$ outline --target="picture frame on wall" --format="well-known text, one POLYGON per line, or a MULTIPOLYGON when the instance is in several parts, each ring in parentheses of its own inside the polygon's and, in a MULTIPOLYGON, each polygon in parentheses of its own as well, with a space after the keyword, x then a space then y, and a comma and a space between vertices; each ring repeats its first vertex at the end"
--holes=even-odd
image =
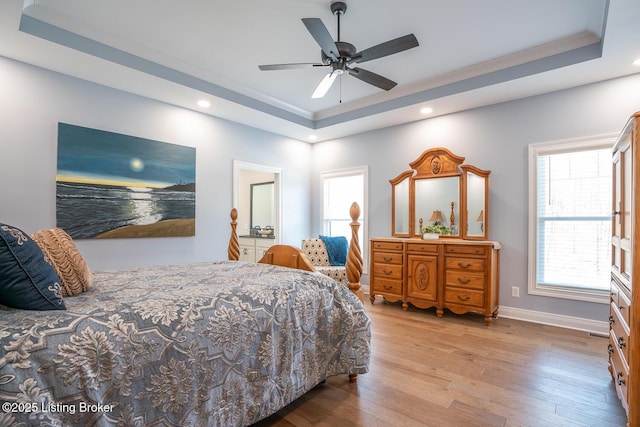
POLYGON ((195 182, 196 148, 63 123, 58 123, 58 142, 56 188, 56 226, 63 229, 74 239, 161 237, 195 236, 195 182))

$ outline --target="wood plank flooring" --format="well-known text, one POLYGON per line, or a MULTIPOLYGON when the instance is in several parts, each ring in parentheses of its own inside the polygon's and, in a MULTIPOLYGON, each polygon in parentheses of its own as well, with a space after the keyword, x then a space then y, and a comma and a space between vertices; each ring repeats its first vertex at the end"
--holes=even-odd
POLYGON ((434 310, 402 309, 399 304, 385 302, 379 296, 374 306, 366 299, 366 306, 372 321, 372 358, 369 373, 358 376, 358 383, 349 383, 346 376, 333 377, 269 418, 257 423, 258 427, 279 426, 465 426, 591 426, 595 427, 626 426, 626 416, 616 396, 607 361, 607 339, 582 332, 501 318, 486 326, 482 316, 473 314, 459 316, 446 312, 444 318, 436 318, 434 310))

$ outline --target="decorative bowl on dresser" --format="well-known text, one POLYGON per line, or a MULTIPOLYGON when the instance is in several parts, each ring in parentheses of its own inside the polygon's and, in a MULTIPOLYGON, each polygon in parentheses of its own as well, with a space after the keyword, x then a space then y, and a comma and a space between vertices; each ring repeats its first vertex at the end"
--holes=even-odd
POLYGON ((464 157, 457 156, 445 148, 432 148, 422 153, 420 157, 410 164, 411 168, 390 181, 392 188, 392 237, 371 239, 370 297, 373 304, 377 294, 392 302, 402 301, 403 308, 408 309, 410 303, 419 308, 436 307, 436 314, 441 318, 445 308, 457 314, 473 311, 483 314, 487 325, 498 316, 499 300, 499 263, 500 243, 487 240, 489 211, 488 194, 488 179, 490 172, 463 163, 464 157), (448 234, 423 240, 424 232, 439 228, 434 226, 441 226, 448 234), (433 223, 425 226, 424 218, 433 223))
POLYGON ((614 145, 612 152, 613 170, 612 225, 612 251, 609 346, 609 369, 613 377, 617 393, 627 414, 630 427, 640 427, 640 291, 632 285, 639 280, 640 268, 640 259, 635 248, 640 230, 640 205, 636 187, 640 181, 639 151, 640 135, 640 112, 636 112, 629 120, 614 145))

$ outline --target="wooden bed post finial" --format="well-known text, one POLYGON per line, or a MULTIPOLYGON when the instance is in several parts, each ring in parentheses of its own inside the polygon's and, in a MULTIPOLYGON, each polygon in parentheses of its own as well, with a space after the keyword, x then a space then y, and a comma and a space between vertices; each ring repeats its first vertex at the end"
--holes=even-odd
POLYGON ((232 208, 230 214, 231 220, 231 235, 229 240, 228 251, 228 259, 232 261, 238 261, 240 252, 239 251, 239 241, 236 229, 237 227, 237 221, 238 213, 236 208, 232 208))
POLYGON ((352 231, 346 265, 346 271, 349 284, 349 289, 357 295, 360 300, 364 302, 364 294, 361 288, 360 280, 363 269, 363 260, 360 249, 358 234, 359 227, 360 225, 358 221, 361 211, 359 205, 355 202, 351 204, 350 213, 352 221, 350 225, 352 231))

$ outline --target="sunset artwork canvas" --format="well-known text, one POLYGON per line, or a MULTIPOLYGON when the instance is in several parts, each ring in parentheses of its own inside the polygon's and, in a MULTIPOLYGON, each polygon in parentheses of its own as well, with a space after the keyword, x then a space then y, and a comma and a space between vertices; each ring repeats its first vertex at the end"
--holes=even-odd
POLYGON ((195 236, 195 148, 67 124, 58 123, 58 133, 56 215, 56 225, 64 230, 75 239, 152 237, 195 236))

